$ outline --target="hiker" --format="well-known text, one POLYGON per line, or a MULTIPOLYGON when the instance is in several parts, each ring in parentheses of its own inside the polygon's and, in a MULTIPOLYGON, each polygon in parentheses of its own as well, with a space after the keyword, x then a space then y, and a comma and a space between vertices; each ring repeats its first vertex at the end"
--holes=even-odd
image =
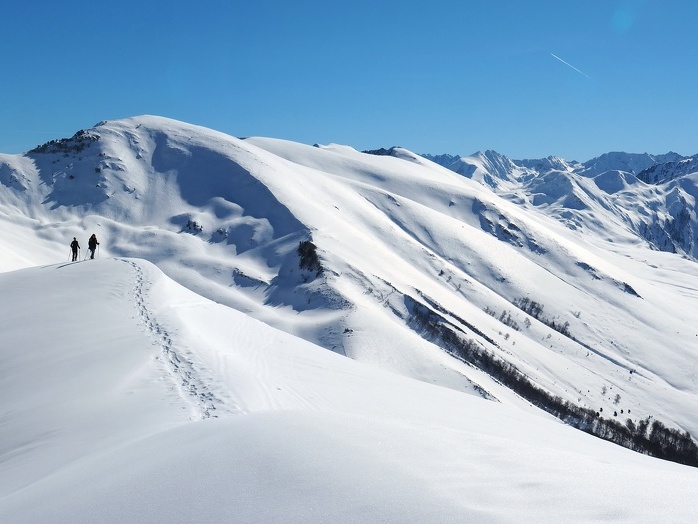
POLYGON ((92 234, 88 241, 88 249, 90 252, 90 259, 94 259, 94 254, 96 249, 99 244, 99 242, 98 242, 95 234, 92 234))
POLYGON ((78 255, 78 251, 80 248, 79 244, 75 236, 72 242, 71 241, 70 247, 72 251, 72 260, 73 262, 77 260, 78 255))

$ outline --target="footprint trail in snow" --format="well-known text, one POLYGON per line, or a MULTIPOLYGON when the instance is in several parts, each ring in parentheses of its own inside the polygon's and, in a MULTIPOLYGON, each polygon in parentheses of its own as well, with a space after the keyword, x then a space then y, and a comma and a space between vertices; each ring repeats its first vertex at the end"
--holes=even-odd
POLYGON ((161 353, 156 358, 163 363, 169 376, 172 380, 180 395, 191 407, 195 418, 205 419, 218 417, 216 412, 223 402, 212 393, 197 372, 193 363, 184 357, 175 350, 172 339, 168 331, 158 322, 153 313, 146 304, 145 295, 146 282, 141 267, 129 260, 120 259, 124 262, 132 266, 136 274, 136 283, 134 287, 135 304, 141 321, 154 339, 153 343, 161 347, 161 353))

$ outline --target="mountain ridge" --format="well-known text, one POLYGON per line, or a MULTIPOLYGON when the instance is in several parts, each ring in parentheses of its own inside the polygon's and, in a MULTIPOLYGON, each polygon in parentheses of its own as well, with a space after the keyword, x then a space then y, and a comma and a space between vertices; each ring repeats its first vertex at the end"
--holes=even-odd
MULTIPOLYGON (((559 518, 569 522, 660 520, 689 521, 698 508, 694 494, 698 470, 635 453, 574 430, 547 416, 399 376, 335 354, 181 287, 144 259, 109 257, 89 261, 61 262, 0 272, 0 368, 0 392, 4 400, 0 433, 3 443, 0 467, 0 521, 17 523, 132 522, 326 522, 328 517, 355 522, 461 520, 542 521, 559 518)), ((0 240, 7 243, 7 227, 2 227, 0 240)))
POLYGON ((529 204, 573 228, 592 223, 583 213, 595 207, 595 213, 611 214, 610 220, 621 220, 625 225, 650 244, 653 248, 696 258, 696 216, 695 198, 698 192, 692 175, 698 171, 698 165, 695 157, 684 157, 673 152, 657 155, 616 152, 605 154, 583 163, 572 163, 553 157, 537 160, 514 161, 496 153, 501 162, 514 167, 503 170, 496 166, 483 164, 481 153, 453 160, 449 155, 433 159, 446 159, 447 168, 487 184, 496 192, 521 204, 529 204), (628 216, 627 209, 636 210, 635 216, 628 216), (595 186, 590 186, 584 179, 593 180, 595 186))

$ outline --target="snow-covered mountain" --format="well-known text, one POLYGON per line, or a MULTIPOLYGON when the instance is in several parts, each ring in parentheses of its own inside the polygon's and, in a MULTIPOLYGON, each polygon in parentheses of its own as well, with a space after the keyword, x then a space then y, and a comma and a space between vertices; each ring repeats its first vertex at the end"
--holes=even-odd
POLYGON ((663 155, 617 153, 608 153, 583 163, 571 162, 555 157, 536 160, 512 160, 495 152, 488 151, 467 157, 439 156, 425 156, 458 173, 488 185, 498 194, 525 207, 533 208, 556 219, 573 229, 591 229, 602 235, 609 222, 615 222, 631 231, 632 236, 644 239, 652 248, 696 258, 696 216, 695 197, 697 192, 695 180, 698 169, 698 158, 686 157, 671 152, 663 155), (482 157, 497 158, 497 163, 484 163, 482 157))
POLYGON ((483 152, 478 152, 468 157, 445 155, 434 156, 430 155, 423 155, 424 157, 461 175, 494 188, 500 187, 501 183, 522 180, 534 174, 524 163, 516 163, 507 157, 491 150, 483 152))
POLYGON ((642 171, 658 164, 669 162, 673 162, 684 159, 681 155, 671 152, 662 155, 638 154, 619 152, 613 152, 604 154, 598 157, 583 163, 583 168, 581 172, 591 177, 601 174, 608 171, 617 170, 631 173, 637 175, 642 171))
POLYGON ((554 418, 641 452, 695 465, 698 449, 689 435, 698 435, 697 336, 692 320, 698 296, 698 269, 694 257, 694 173, 648 183, 618 166, 594 175, 588 165, 554 158, 516 162, 490 151, 443 166, 401 148, 363 153, 342 145, 311 146, 269 138, 240 139, 200 127, 157 117, 143 116, 101 124, 20 155, 0 155, 0 289, 3 295, 1 361, 0 391, 9 401, 0 426, 5 441, 0 516, 38 522, 50 510, 66 522, 83 513, 99 520, 219 520, 259 521, 358 520, 549 520, 660 519, 668 508, 677 522, 694 514, 698 470, 630 452, 560 424, 554 418), (91 232, 100 238, 98 261, 67 265, 69 242, 76 236, 84 248, 91 232), (188 479, 175 477, 170 463, 176 455, 200 485, 179 499, 188 479), (139 498, 126 519, 101 507, 118 508, 139 498), (584 512, 568 501, 582 491, 584 512), (104 472, 118 465, 125 469, 113 478, 104 472), (454 480, 443 493, 443 474, 454 480))
POLYGON ((698 172, 698 158, 694 157, 692 158, 686 158, 659 163, 653 165, 645 169, 638 174, 638 178, 644 182, 651 184, 661 184, 693 173, 698 172))

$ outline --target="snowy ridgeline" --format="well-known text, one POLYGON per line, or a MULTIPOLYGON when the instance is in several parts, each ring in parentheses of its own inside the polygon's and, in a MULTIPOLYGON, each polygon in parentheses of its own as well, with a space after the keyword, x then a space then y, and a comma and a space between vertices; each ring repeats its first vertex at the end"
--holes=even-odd
POLYGON ((104 260, 57 264, 0 274, 0 328, 4 334, 0 364, 7 371, 0 378, 0 392, 4 400, 2 432, 3 459, 0 465, 0 521, 9 522, 324 522, 329 519, 359 522, 490 521, 689 521, 698 509, 694 494, 698 470, 640 455, 580 432, 544 416, 392 374, 345 358, 274 329, 232 309, 207 300, 177 285, 143 260, 112 258, 104 260))
POLYGON ((311 146, 264 138, 239 139, 198 127, 153 116, 104 123, 21 156, 0 155, 0 294, 0 367, 0 392, 12 408, 3 411, 0 520, 38 522, 53 514, 55 521, 353 521, 687 520, 697 509, 693 500, 698 470, 647 457, 577 431, 553 417, 640 451, 692 464, 694 443, 683 431, 698 435, 694 312, 698 295, 698 272, 689 249, 681 256, 661 251, 639 232, 650 211, 670 220, 663 209, 692 203, 690 174, 652 185, 621 169, 591 174, 591 167, 549 158, 547 172, 484 153, 482 159, 512 172, 506 181, 492 170, 469 178, 402 149, 383 155, 362 154, 346 146, 311 146), (69 242, 75 235, 84 248, 92 232, 101 240, 98 260, 69 264, 69 242))
POLYGON ((466 157, 443 155, 426 157, 447 168, 486 185, 502 196, 526 207, 539 210, 573 229, 590 230, 602 235, 610 222, 618 222, 656 249, 688 255, 694 260, 698 254, 696 214, 696 197, 698 193, 698 157, 683 157, 675 153, 660 155, 617 153, 608 153, 583 163, 567 161, 556 157, 534 160, 512 160, 492 150, 466 157))

